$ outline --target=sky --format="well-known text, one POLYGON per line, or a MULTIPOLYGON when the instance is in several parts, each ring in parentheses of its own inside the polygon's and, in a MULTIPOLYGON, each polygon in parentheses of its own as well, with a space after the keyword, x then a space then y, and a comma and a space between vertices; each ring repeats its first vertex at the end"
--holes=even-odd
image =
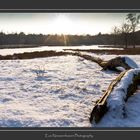
POLYGON ((30 33, 43 34, 70 34, 75 35, 73 34, 84 35, 88 34, 93 35, 100 33, 98 32, 105 33, 111 33, 114 26, 121 26, 121 24, 125 22, 125 18, 128 13, 0 13, 0 31, 7 33, 23 32, 26 34, 30 33))

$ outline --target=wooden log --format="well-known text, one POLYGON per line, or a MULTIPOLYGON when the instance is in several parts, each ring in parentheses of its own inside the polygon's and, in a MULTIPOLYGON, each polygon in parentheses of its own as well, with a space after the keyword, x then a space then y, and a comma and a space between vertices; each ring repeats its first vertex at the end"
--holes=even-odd
POLYGON ((91 55, 82 54, 79 52, 70 52, 70 54, 81 57, 85 59, 96 63, 104 69, 102 70, 108 70, 106 69, 119 72, 121 71, 116 68, 118 67, 122 67, 126 70, 132 69, 131 68, 125 61, 124 57, 116 57, 107 61, 104 60, 98 57, 90 56, 91 55))
POLYGON ((127 101, 130 96, 134 94, 137 89, 138 85, 140 85, 140 71, 138 74, 134 74, 133 81, 132 82, 127 89, 127 95, 125 101, 127 101))
POLYGON ((4 60, 17 59, 30 59, 34 58, 49 57, 56 56, 71 55, 81 57, 85 59, 96 63, 101 66, 104 70, 108 70, 107 69, 119 72, 121 71, 116 68, 118 67, 122 67, 127 70, 127 69, 131 69, 131 67, 126 64, 122 57, 118 57, 111 59, 107 61, 104 60, 98 57, 90 56, 91 55, 82 54, 78 52, 64 52, 48 51, 43 51, 39 52, 35 51, 37 52, 28 52, 16 54, 3 56, 1 54, 0 56, 0 60, 4 60))
POLYGON ((78 52, 72 52, 69 54, 81 57, 85 59, 96 63, 100 65, 101 65, 101 63, 105 60, 100 59, 102 58, 97 57, 89 56, 91 55, 82 54, 78 52))
MULTIPOLYGON (((92 111, 90 115, 90 122, 95 121, 95 123, 98 123, 104 115, 109 109, 107 105, 107 103, 109 96, 113 90, 116 85, 117 85, 119 81, 123 79, 124 75, 127 73, 129 78, 130 74, 132 77, 132 81, 127 81, 129 82, 127 86, 123 88, 125 89, 123 90, 124 94, 125 94, 127 95, 123 97, 126 97, 122 99, 124 99, 124 102, 126 102, 130 96, 134 94, 137 89, 137 87, 140 83, 140 69, 134 69, 132 70, 128 70, 123 72, 113 81, 112 81, 107 90, 103 95, 101 99, 97 102, 92 111), (133 76, 131 75, 133 72, 133 76), (124 92, 126 91, 126 93, 124 92)), ((122 111, 125 111, 124 106, 122 107, 122 111)), ((123 115, 125 115, 125 112, 122 112, 123 115)))
POLYGON ((120 57, 116 57, 116 58, 111 59, 107 61, 105 61, 107 63, 104 63, 104 62, 103 60, 101 64, 100 64, 103 68, 104 70, 108 69, 118 71, 117 68, 118 67, 122 67, 126 70, 131 69, 131 67, 125 62, 124 58, 120 57))
POLYGON ((90 118, 89 119, 91 123, 93 120, 94 119, 97 124, 103 116, 108 110, 107 105, 107 99, 110 94, 116 85, 121 79, 125 74, 127 71, 123 71, 125 72, 120 73, 118 77, 114 80, 113 80, 106 91, 96 104, 93 109, 90 115, 90 118))

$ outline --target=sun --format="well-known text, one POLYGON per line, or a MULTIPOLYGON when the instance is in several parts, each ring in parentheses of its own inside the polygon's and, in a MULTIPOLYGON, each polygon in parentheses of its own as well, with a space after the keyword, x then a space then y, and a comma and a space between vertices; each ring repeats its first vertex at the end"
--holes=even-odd
POLYGON ((68 17, 64 15, 59 15, 53 19, 50 24, 50 27, 48 28, 50 28, 52 32, 59 34, 67 34, 71 33, 71 34, 75 31, 76 27, 76 23, 75 25, 74 22, 68 17))

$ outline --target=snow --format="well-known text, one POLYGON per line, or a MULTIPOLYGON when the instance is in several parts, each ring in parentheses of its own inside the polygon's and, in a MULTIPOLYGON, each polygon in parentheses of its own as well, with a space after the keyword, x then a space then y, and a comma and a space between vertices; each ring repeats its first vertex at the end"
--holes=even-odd
POLYGON ((125 105, 125 108, 126 116, 122 118, 120 117, 115 117, 111 115, 110 116, 110 112, 107 112, 106 116, 105 114, 104 116, 98 124, 93 125, 93 127, 132 127, 130 128, 135 127, 140 127, 140 108, 139 110, 140 102, 140 90, 137 90, 136 93, 129 98, 125 105))
POLYGON ((106 90, 109 84, 118 74, 108 71, 107 72, 101 71, 101 68, 97 64, 80 58, 75 56, 61 56, 59 57, 41 58, 26 60, 1 60, 0 63, 1 70, 0 73, 0 92, 1 90, 0 99, 0 126, 3 127, 91 127, 91 124, 89 122, 89 116, 91 112, 96 100, 103 94, 103 90, 106 90))
POLYGON ((107 100, 107 105, 109 108, 109 110, 114 111, 118 112, 116 113, 120 112, 122 115, 123 108, 125 103, 124 99, 126 99, 127 91, 128 86, 132 83, 132 80, 134 76, 134 70, 131 70, 125 74, 119 83, 118 83, 110 94, 107 100))
MULTIPOLYGON (((106 61, 119 56, 123 58, 126 63, 126 65, 127 63, 129 67, 130 66, 132 68, 139 68, 140 66, 140 63, 138 55, 111 55, 105 54, 101 55, 103 54, 98 54, 86 52, 81 52, 79 53, 90 55, 96 57, 98 57, 104 60, 106 60, 106 61), (138 62, 139 64, 137 64, 138 62)), ((126 70, 122 67, 117 67, 118 70, 122 71, 126 70)))
POLYGON ((125 68, 121 67, 117 67, 115 68, 121 72, 125 71, 125 68))
MULTIPOLYGON (((94 125, 89 123, 89 116, 95 104, 96 100, 100 98, 108 87, 112 80, 116 78, 118 74, 114 72, 108 71, 102 71, 100 66, 98 64, 91 62, 79 57, 73 56, 61 56, 57 57, 38 58, 27 60, 0 60, 0 65, 1 69, 0 74, 0 126, 3 127, 134 127, 140 127, 140 115, 139 107, 140 91, 138 90, 135 95, 129 98, 125 104, 125 110, 127 114, 126 118, 121 117, 121 111, 123 109, 118 107, 118 110, 114 111, 114 114, 109 112, 105 115, 99 123, 94 125)), ((132 77, 126 75, 124 82, 120 83, 115 91, 120 93, 118 94, 112 93, 113 102, 110 100, 109 104, 113 110, 117 106, 123 106, 124 104, 121 103, 121 99, 125 97, 122 93, 124 93, 124 89, 126 89, 128 82, 132 77)), ((139 55, 121 55, 119 56, 125 57, 126 62, 135 68, 136 66, 140 67, 140 62, 139 55)), ((100 55, 92 53, 84 53, 102 58, 108 60, 119 55, 100 55)), ((125 69, 119 68, 123 71, 125 69)))
POLYGON ((139 116, 140 111, 139 110, 139 102, 140 97, 137 92, 131 97, 129 98, 127 102, 123 101, 126 99, 127 90, 129 86, 132 82, 134 75, 136 75, 140 73, 140 68, 136 69, 133 69, 129 71, 125 74, 121 80, 113 90, 110 94, 107 100, 107 105, 109 109, 107 113, 103 118, 99 124, 95 124, 96 127, 132 127, 139 127, 140 125, 138 124, 140 117, 135 117, 138 116, 139 116), (133 123, 131 119, 135 120, 133 121, 133 123), (136 121, 135 119, 136 118, 136 121))
POLYGON ((139 66, 135 63, 137 62, 135 62, 130 58, 128 56, 124 56, 126 57, 122 57, 124 58, 126 63, 132 68, 138 68, 139 66))
MULTIPOLYGON (((65 49, 74 49, 72 50, 77 49, 102 49, 102 47, 98 47, 98 45, 93 45, 89 46, 85 46, 87 47, 79 46, 66 46, 68 47, 62 46, 57 47, 59 46, 40 46, 36 47, 32 48, 34 47, 28 48, 14 48, 10 49, 12 48, 8 49, 0 49, 0 55, 13 55, 15 53, 22 53, 27 52, 42 51, 47 51, 51 50, 58 51, 63 51, 65 49)), ((104 49, 115 49, 114 48, 112 48, 104 47, 104 49)), ((121 50, 123 48, 115 48, 116 51, 117 50, 121 50)))
MULTIPOLYGON (((119 56, 125 59, 125 61, 131 68, 135 69, 136 68, 140 68, 140 60, 139 55, 109 55, 105 54, 107 55, 102 55, 100 54, 98 55, 94 53, 85 53, 92 56, 99 57, 102 59, 106 60, 110 60, 111 59, 119 56)), ((119 70, 122 71, 126 70, 122 67, 115 67, 119 70)))

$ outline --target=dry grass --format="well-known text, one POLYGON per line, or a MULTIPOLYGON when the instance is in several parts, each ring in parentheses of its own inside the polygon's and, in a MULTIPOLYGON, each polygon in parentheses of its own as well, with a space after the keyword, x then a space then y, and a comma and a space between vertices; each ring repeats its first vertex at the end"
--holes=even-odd
MULTIPOLYGON (((71 55, 75 55, 75 53, 65 51, 61 52, 51 51, 40 51, 42 52, 37 51, 35 52, 28 52, 16 54, 3 56, 1 54, 0 56, 0 60, 4 60, 17 59, 29 59, 36 58, 47 57, 58 56, 71 55)), ((126 49, 120 50, 112 50, 114 49, 109 50, 105 49, 99 50, 93 49, 85 50, 73 49, 75 50, 71 49, 65 49, 67 50, 71 50, 75 52, 75 51, 84 52, 89 52, 99 54, 105 54, 112 55, 110 54, 119 55, 139 55, 140 53, 140 48, 134 48, 136 49, 130 48, 126 49)))
POLYGON ((62 52, 50 51, 43 51, 39 52, 37 51, 35 52, 28 52, 16 54, 3 56, 1 54, 0 56, 0 60, 4 60, 19 59, 29 59, 38 58, 47 57, 58 56, 62 56, 70 54, 66 52, 62 52))
POLYGON ((105 49, 100 50, 98 49, 90 49, 86 50, 86 49, 83 50, 79 49, 81 50, 77 49, 73 50, 74 49, 65 49, 68 50, 76 51, 89 52, 99 54, 105 54, 112 55, 110 54, 119 55, 136 55, 140 54, 140 48, 129 48, 127 49, 118 50, 116 49, 109 49, 111 50, 105 49))

